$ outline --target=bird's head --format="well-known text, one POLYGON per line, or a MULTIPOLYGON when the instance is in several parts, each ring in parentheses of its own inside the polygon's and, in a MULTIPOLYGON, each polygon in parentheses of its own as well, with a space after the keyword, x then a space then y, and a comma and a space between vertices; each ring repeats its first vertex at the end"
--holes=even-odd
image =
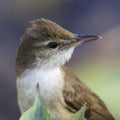
POLYGON ((47 68, 48 69, 52 67, 60 66, 70 59, 73 52, 74 48, 84 42, 86 42, 98 39, 100 37, 96 35, 80 35, 74 34, 68 31, 57 24, 47 19, 38 19, 33 21, 32 22, 32 27, 27 29, 26 33, 25 34, 22 38, 19 48, 16 61, 16 68, 18 69, 22 68, 23 69, 35 67, 47 68))

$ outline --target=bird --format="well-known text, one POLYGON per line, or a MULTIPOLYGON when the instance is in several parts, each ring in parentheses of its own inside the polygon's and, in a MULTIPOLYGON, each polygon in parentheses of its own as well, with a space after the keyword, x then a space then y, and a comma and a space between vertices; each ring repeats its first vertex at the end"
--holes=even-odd
POLYGON ((35 97, 35 88, 39 82, 40 90, 41 101, 50 114, 53 120, 69 120, 86 102, 85 120, 114 120, 113 116, 106 106, 104 102, 83 82, 68 68, 64 64, 69 61, 72 55, 75 48, 83 43, 84 43, 102 38, 97 35, 89 35, 91 34, 83 35, 75 34, 71 32, 54 22, 48 19, 41 18, 31 21, 31 27, 27 28, 24 35, 22 36, 16 57, 16 70, 17 78, 16 83, 17 89, 18 103, 20 110, 21 114, 27 110, 33 105, 35 97))

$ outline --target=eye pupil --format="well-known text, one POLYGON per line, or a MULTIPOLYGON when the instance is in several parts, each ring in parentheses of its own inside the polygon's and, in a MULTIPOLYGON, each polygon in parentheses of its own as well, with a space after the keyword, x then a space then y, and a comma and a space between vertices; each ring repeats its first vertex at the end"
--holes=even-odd
POLYGON ((56 48, 58 44, 55 42, 52 42, 48 43, 48 45, 49 47, 54 49, 55 48, 56 48))

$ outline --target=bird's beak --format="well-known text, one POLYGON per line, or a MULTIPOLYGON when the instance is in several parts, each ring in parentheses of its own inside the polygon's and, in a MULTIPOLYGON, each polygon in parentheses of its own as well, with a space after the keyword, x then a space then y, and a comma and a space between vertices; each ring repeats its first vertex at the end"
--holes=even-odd
POLYGON ((87 42, 99 39, 103 38, 102 37, 97 35, 76 35, 75 39, 76 41, 87 42))
POLYGON ((93 41, 94 40, 100 39, 103 37, 96 35, 75 35, 74 39, 71 40, 64 43, 61 47, 62 49, 71 47, 75 47, 85 42, 93 41))
POLYGON ((103 38, 102 37, 97 35, 75 35, 75 37, 71 42, 71 46, 76 46, 82 43, 91 41, 99 39, 103 38))

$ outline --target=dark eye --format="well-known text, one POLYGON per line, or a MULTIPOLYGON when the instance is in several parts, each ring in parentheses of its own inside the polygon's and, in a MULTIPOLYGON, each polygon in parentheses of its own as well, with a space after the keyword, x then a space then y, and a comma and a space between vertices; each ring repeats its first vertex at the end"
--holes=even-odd
POLYGON ((51 42, 47 44, 49 45, 48 46, 53 49, 54 49, 59 45, 55 42, 51 42))

